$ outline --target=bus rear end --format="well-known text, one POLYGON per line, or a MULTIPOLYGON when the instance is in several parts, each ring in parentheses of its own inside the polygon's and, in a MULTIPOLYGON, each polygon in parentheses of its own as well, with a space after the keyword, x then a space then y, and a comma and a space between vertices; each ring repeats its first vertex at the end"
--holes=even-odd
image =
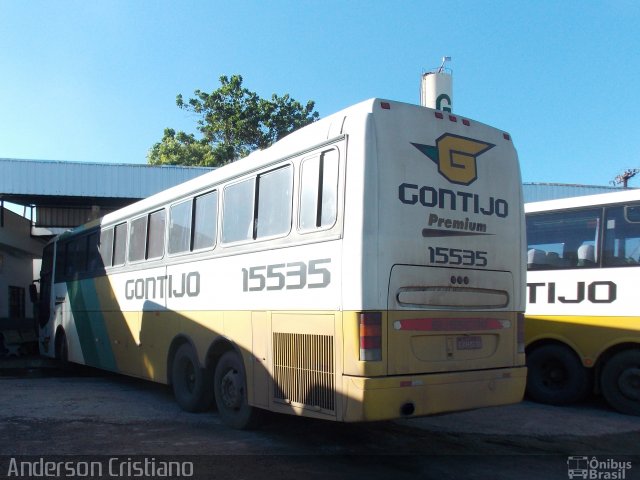
POLYGON ((372 420, 405 416, 416 416, 519 402, 523 396, 526 373, 523 342, 524 232, 520 170, 510 135, 474 121, 445 112, 393 102, 375 100, 369 128, 375 131, 376 145, 366 157, 363 198, 362 287, 360 311, 355 311, 347 322, 360 341, 352 362, 345 361, 345 373, 351 374, 347 396, 350 400, 346 418, 372 420))

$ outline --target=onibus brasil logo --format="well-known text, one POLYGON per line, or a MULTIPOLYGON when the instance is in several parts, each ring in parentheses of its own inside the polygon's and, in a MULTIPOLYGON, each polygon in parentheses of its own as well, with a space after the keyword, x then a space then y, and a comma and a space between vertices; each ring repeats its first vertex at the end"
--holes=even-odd
POLYGON ((596 457, 580 456, 569 456, 567 460, 567 474, 569 479, 578 478, 588 480, 625 480, 627 477, 627 471, 632 468, 632 462, 628 461, 622 461, 610 458, 605 460, 601 460, 596 457))
POLYGON ((469 185, 477 179, 477 157, 494 147, 496 145, 469 138, 447 133, 438 138, 435 146, 415 143, 411 144, 429 158, 438 166, 438 172, 451 182, 456 184, 465 185, 469 185))

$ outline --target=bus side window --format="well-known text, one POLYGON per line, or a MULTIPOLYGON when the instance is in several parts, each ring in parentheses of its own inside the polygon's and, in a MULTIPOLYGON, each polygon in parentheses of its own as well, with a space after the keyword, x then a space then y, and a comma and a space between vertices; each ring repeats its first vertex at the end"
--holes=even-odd
POLYGON ((156 259, 161 257, 164 255, 165 235, 165 210, 163 209, 152 213, 149 215, 148 224, 148 237, 146 259, 156 259))
POLYGON ((185 252, 190 250, 191 236, 192 210, 192 200, 190 200, 171 206, 170 211, 169 241, 168 250, 170 254, 185 252))
POLYGON ((129 242, 128 261, 132 262, 144 260, 147 235, 147 223, 148 219, 147 215, 131 220, 131 227, 129 233, 129 242))
POLYGON ((87 271, 92 272, 97 272, 103 269, 102 261, 99 250, 99 241, 100 233, 99 231, 95 231, 88 236, 88 240, 87 246, 88 250, 87 255, 88 256, 87 263, 87 271))
POLYGON ((636 265, 640 263, 640 222, 638 218, 638 206, 607 207, 605 229, 604 253, 603 258, 605 266, 614 267, 636 265))
POLYGON ((68 241, 58 241, 56 245, 56 269, 55 273, 56 281, 58 281, 65 278, 65 271, 66 257, 68 241))
POLYGON ((215 247, 217 232, 217 207, 218 203, 217 196, 217 190, 195 198, 195 211, 193 221, 193 250, 215 247))
POLYGON ((258 194, 258 204, 256 218, 256 238, 266 237, 284 234, 288 233, 291 227, 292 195, 292 166, 288 166, 259 175, 257 188, 258 194))
POLYGON ((123 223, 116 226, 114 230, 113 262, 112 265, 117 266, 124 265, 126 256, 127 223, 123 223))
POLYGON ((253 220, 255 181, 255 177, 225 187, 224 191, 223 208, 222 231, 222 241, 225 243, 253 239, 253 220))
POLYGON ((64 275, 67 279, 71 279, 79 273, 87 271, 87 247, 88 237, 84 235, 79 237, 71 239, 66 245, 66 258, 64 275))
POLYGON ((102 260, 102 264, 104 267, 108 267, 112 265, 113 251, 113 240, 114 228, 109 228, 104 230, 100 232, 99 247, 100 256, 102 260))
POLYGON ((337 195, 339 163, 339 153, 337 149, 331 149, 302 161, 299 217, 298 221, 300 230, 304 232, 331 228, 335 223, 337 216, 337 195))
POLYGON ((598 255, 597 244, 601 219, 601 209, 591 209, 587 210, 563 212, 554 212, 528 215, 526 219, 528 251, 528 270, 546 270, 572 268, 583 268, 596 267, 598 263, 598 255))

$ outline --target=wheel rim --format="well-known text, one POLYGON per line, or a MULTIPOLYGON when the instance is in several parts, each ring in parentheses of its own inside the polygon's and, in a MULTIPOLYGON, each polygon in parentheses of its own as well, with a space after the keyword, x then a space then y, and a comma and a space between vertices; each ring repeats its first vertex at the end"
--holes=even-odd
POLYGON ((618 386, 621 393, 628 398, 635 400, 640 400, 640 367, 627 368, 622 372, 618 379, 618 386))
POLYGON ((547 361, 541 367, 543 384, 548 388, 557 390, 566 386, 567 382, 567 373, 561 362, 557 361, 547 361))
POLYGON ((186 387, 189 393, 193 393, 196 387, 196 374, 194 365, 189 361, 185 361, 183 370, 184 376, 183 376, 186 387))
POLYGON ((242 382, 238 370, 229 369, 221 379, 221 395, 224 406, 230 409, 238 409, 241 405, 243 397, 243 393, 242 382))

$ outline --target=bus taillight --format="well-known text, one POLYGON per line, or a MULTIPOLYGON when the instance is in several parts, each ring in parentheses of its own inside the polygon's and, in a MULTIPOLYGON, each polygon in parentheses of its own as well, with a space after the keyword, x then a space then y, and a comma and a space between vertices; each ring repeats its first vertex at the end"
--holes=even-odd
POLYGON ((378 361, 382 360, 382 316, 381 312, 363 312, 359 314, 359 339, 360 343, 359 358, 362 361, 378 361))

